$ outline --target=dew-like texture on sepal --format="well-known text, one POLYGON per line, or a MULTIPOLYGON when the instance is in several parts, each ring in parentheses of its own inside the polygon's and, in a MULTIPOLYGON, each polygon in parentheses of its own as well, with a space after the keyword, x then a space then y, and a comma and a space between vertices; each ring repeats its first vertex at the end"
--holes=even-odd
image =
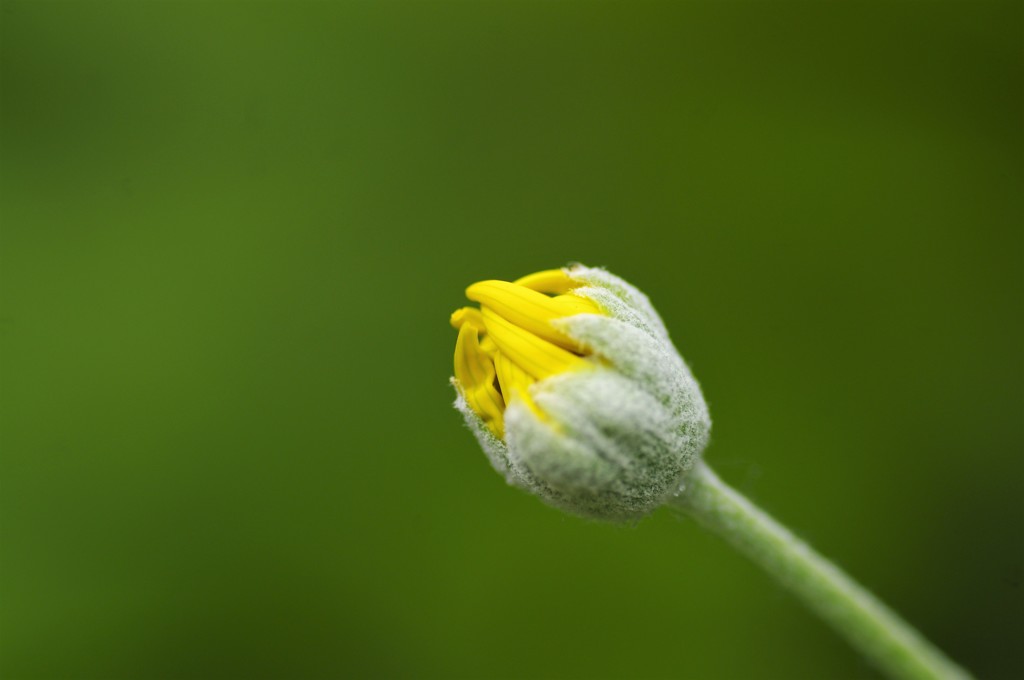
POLYGON ((469 405, 458 386, 458 382, 454 378, 450 381, 456 389, 456 399, 454 403, 455 408, 462 414, 467 427, 471 430, 487 456, 493 468, 511 484, 515 484, 515 477, 509 461, 507 445, 495 436, 483 421, 469 405))
POLYGON ((538 384, 533 391, 533 398, 546 416, 542 419, 526 408, 509 408, 508 453, 517 465, 528 470, 554 493, 543 494, 538 488, 532 490, 550 504, 577 515, 611 521, 625 521, 641 518, 660 505, 678 488, 683 476, 692 463, 692 458, 684 448, 671 412, 634 382, 610 369, 598 369, 555 376, 538 384))
POLYGON ((710 418, 700 388, 669 338, 665 326, 645 294, 605 270, 576 266, 565 271, 582 285, 571 292, 597 303, 603 314, 586 313, 553 320, 551 325, 590 350, 589 368, 554 375, 531 386, 529 393, 539 411, 514 400, 505 410, 505 441, 496 438, 460 396, 456 403, 493 465, 511 484, 535 494, 549 504, 579 516, 610 521, 630 521, 644 516, 676 494, 687 473, 700 456, 709 438, 710 418))
POLYGON ((556 327, 591 349, 599 360, 604 359, 618 372, 631 379, 657 398, 672 413, 684 446, 692 460, 698 457, 706 446, 711 425, 708 409, 697 381, 669 338, 665 325, 645 295, 623 280, 601 269, 577 266, 569 271, 573 278, 595 284, 573 292, 596 302, 608 315, 581 314, 552 322, 556 327))
MULTIPOLYGON (((457 383, 453 380, 457 395, 454 405, 461 413, 467 426, 473 433, 494 469, 505 478, 507 483, 534 494, 549 502, 561 496, 535 477, 528 468, 524 467, 521 460, 510 455, 510 446, 496 437, 479 416, 468 404, 458 389, 457 383)), ((511 408, 513 412, 519 410, 530 411, 520 404, 514 403, 511 408)))
POLYGON ((612 316, 649 333, 655 337, 668 341, 669 336, 665 325, 647 296, 641 291, 627 282, 603 269, 575 265, 564 270, 572 279, 581 283, 583 287, 574 289, 572 293, 595 301, 612 316))

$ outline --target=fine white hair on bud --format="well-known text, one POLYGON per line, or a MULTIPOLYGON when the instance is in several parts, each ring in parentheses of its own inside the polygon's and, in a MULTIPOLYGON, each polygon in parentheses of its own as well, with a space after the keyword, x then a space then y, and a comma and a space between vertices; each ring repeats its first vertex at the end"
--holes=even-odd
POLYGON ((482 281, 467 288, 467 297, 482 307, 457 309, 450 321, 459 331, 454 360, 456 404, 496 470, 511 484, 534 494, 548 504, 584 518, 617 522, 638 520, 662 504, 669 504, 721 535, 798 596, 877 666, 893 678, 941 678, 970 680, 970 676, 858 584, 719 479, 701 459, 712 424, 700 388, 671 341, 660 317, 642 292, 603 269, 575 265, 564 269, 539 272, 514 281, 482 281))
POLYGON ((470 287, 470 298, 481 302, 483 314, 467 308, 453 315, 453 324, 470 337, 457 348, 455 385, 458 393, 456 404, 494 467, 511 484, 535 494, 549 504, 578 516, 609 521, 630 521, 646 515, 676 494, 707 443, 711 423, 708 410, 697 382, 670 340, 664 324, 644 293, 603 269, 578 266, 530 275, 514 283, 486 282, 470 287), (479 317, 478 327, 462 328, 479 317))

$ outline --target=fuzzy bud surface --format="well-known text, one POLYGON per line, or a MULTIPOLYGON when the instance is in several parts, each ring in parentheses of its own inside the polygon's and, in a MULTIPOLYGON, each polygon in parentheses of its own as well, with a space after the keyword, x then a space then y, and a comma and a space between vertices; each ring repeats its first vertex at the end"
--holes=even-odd
POLYGON ((534 494, 547 503, 577 516, 610 521, 629 521, 643 517, 675 494, 706 445, 711 425, 708 410, 696 380, 670 340, 664 324, 644 293, 605 270, 578 265, 529 275, 514 282, 486 281, 469 286, 466 296, 481 308, 465 307, 452 314, 451 324, 459 330, 455 358, 456 405, 494 467, 510 484, 534 494))

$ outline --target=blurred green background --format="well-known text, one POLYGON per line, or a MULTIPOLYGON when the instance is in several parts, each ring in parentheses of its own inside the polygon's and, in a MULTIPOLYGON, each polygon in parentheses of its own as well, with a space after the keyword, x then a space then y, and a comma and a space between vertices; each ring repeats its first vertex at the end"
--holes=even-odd
POLYGON ((0 532, 0 673, 5 678, 876 678, 872 670, 767 578, 716 539, 665 510, 631 528, 569 519, 503 484, 451 408, 450 367, 455 335, 446 322, 468 283, 581 261, 620 273, 650 294, 703 386, 716 422, 707 458, 724 477, 853 573, 961 662, 985 678, 1024 677, 1024 329, 1023 325, 1024 18, 1018 3, 246 3, 2 2, 0 14, 2 225, 0 532))

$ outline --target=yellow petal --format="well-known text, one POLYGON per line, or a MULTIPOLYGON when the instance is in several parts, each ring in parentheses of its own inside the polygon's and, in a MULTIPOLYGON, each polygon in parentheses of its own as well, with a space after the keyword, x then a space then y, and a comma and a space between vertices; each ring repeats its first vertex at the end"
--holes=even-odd
POLYGON ((495 343, 500 353, 513 362, 529 375, 538 380, 561 372, 583 368, 588 365, 584 359, 508 321, 486 306, 482 312, 488 333, 495 343))
POLYGON ((480 348, 493 362, 497 352, 497 347, 492 338, 485 334, 480 338, 479 343, 480 348))
POLYGON ((499 351, 495 353, 494 362, 497 376, 506 405, 515 396, 528 395, 528 388, 536 381, 530 375, 499 351))
POLYGON ((495 367, 506 405, 510 404, 512 399, 520 400, 540 419, 547 420, 546 416, 535 403, 529 393, 529 387, 536 381, 512 361, 499 352, 495 356, 495 367))
POLYGON ((566 293, 579 284, 572 281, 562 269, 554 269, 534 273, 517 279, 514 283, 531 289, 538 292, 547 294, 558 295, 566 293))
POLYGON ((602 313, 597 304, 590 300, 573 294, 564 294, 552 298, 553 301, 568 312, 566 316, 574 314, 585 313, 598 314, 602 313))
POLYGON ((479 310, 472 307, 464 307, 453 312, 450 318, 450 323, 454 329, 460 329, 464 323, 469 323, 475 326, 480 330, 484 329, 484 322, 479 310))
POLYGON ((454 367, 456 379, 468 404, 484 421, 500 439, 503 435, 503 420, 502 416, 505 404, 501 395, 494 387, 495 375, 494 364, 481 347, 478 338, 478 329, 471 324, 465 323, 461 326, 456 345, 454 367))
POLYGON ((578 351, 582 349, 575 341, 551 326, 551 320, 586 312, 596 313, 599 309, 592 303, 576 296, 565 295, 553 298, 520 285, 502 281, 492 280, 475 283, 467 289, 466 294, 469 299, 480 303, 485 310, 490 309, 511 323, 563 348, 578 351))

